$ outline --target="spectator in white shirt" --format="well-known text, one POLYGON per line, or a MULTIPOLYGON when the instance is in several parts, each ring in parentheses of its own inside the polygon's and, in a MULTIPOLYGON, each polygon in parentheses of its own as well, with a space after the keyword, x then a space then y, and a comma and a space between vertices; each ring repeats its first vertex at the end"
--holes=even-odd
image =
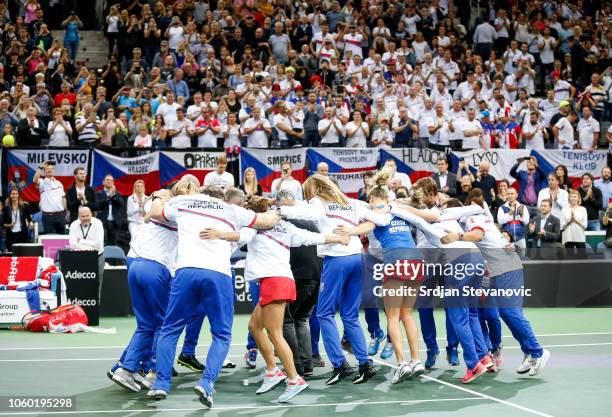
POLYGON ((555 173, 553 172, 548 175, 548 187, 541 189, 538 195, 538 207, 542 201, 546 199, 552 201, 552 206, 551 213, 556 217, 560 219, 562 215, 562 210, 569 206, 568 192, 559 186, 559 180, 555 173))
POLYGON ((104 250, 104 228, 102 222, 93 216, 89 207, 85 206, 81 206, 78 211, 78 219, 71 223, 69 230, 69 246, 72 251, 93 251, 97 252, 98 258, 98 274, 99 280, 98 297, 99 297, 102 285, 104 268, 105 262, 103 254, 104 250))
POLYGON ((286 148, 294 144, 304 136, 304 131, 299 132, 294 130, 289 116, 290 112, 285 102, 279 101, 277 104, 278 113, 274 115, 273 120, 274 128, 277 134, 278 139, 282 148, 286 148))
POLYGON ((166 126, 171 126, 177 119, 177 109, 181 107, 180 104, 176 103, 174 93, 169 91, 166 95, 166 102, 159 105, 156 111, 156 115, 162 115, 164 122, 166 126))
POLYGON ((390 128, 388 119, 382 119, 379 128, 374 131, 372 137, 372 145, 377 148, 388 149, 392 147, 394 140, 395 135, 390 128))
POLYGON ((78 211, 78 219, 73 222, 70 226, 69 235, 69 245, 71 250, 84 251, 96 251, 98 255, 102 255, 104 250, 104 229, 101 221, 93 216, 89 207, 85 206, 81 206, 78 211))
POLYGON ((145 184, 143 180, 139 179, 133 183, 133 194, 127 198, 127 211, 128 229, 130 233, 130 242, 133 242, 138 234, 140 227, 144 224, 145 206, 147 199, 145 192, 145 184))
POLYGON ((217 161, 217 166, 215 171, 210 172, 205 176, 204 181, 204 187, 208 186, 213 185, 218 187, 225 191, 229 188, 234 186, 234 176, 230 173, 226 171, 228 162, 226 155, 220 155, 217 161))
POLYGON ((253 116, 245 121, 243 127, 243 133, 247 138, 247 146, 257 148, 268 148, 268 137, 272 132, 271 126, 268 120, 261 117, 261 109, 258 107, 253 107, 253 116))
POLYGON ((335 114, 334 107, 327 107, 324 114, 324 118, 318 122, 318 130, 321 138, 320 145, 323 147, 331 147, 340 145, 340 138, 345 132, 344 127, 340 119, 335 114))
POLYGON ((411 181, 408 175, 397 171, 397 165, 395 159, 389 159, 385 162, 385 166, 389 167, 389 168, 393 174, 391 179, 395 179, 399 180, 401 186, 406 187, 409 191, 412 186, 411 181))
POLYGON ((368 139, 370 130, 367 122, 363 121, 361 111, 355 111, 352 116, 353 120, 346 124, 346 133, 347 139, 346 148, 365 148, 367 145, 367 139, 368 139))
POLYGON ((485 145, 483 135, 484 131, 480 122, 476 118, 475 109, 469 109, 467 112, 467 118, 462 121, 456 129, 461 129, 463 134, 463 145, 462 143, 463 150, 481 149, 485 149, 485 145))
POLYGON ((566 117, 562 117, 553 127, 553 132, 557 141, 558 149, 573 149, 575 144, 573 123, 575 123, 578 117, 577 111, 571 111, 566 117))
POLYGON ((591 107, 583 107, 582 111, 584 116, 579 121, 577 125, 578 139, 578 148, 584 150, 591 152, 596 149, 599 140, 600 126, 599 122, 593 117, 591 107))
POLYGON ((526 149, 543 150, 545 149, 544 139, 548 140, 548 133, 545 127, 539 120, 539 114, 536 110, 529 113, 529 120, 524 123, 522 127, 523 131, 523 135, 526 140, 526 149))
POLYGON ((295 200, 303 200, 303 196, 301 183, 297 180, 292 177, 292 167, 290 162, 283 162, 281 165, 281 177, 274 180, 271 186, 272 197, 274 197, 281 191, 290 191, 293 195, 295 200))
POLYGON ((63 120, 63 110, 60 108, 55 108, 53 112, 53 120, 48 123, 49 146, 69 146, 70 141, 70 137, 72 134, 72 129, 71 124, 63 120))
POLYGON ((185 112, 184 108, 179 106, 176 111, 177 117, 171 125, 169 125, 168 133, 171 138, 172 147, 177 148, 187 148, 191 147, 191 138, 195 132, 191 121, 185 117, 185 112))
POLYGON ((42 221, 45 233, 65 234, 66 222, 66 198, 64 188, 61 182, 54 177, 54 164, 45 162, 39 166, 39 170, 34 174, 33 181, 34 185, 38 188, 40 195, 40 201, 39 206, 42 213, 42 221), (44 178, 41 177, 44 172, 44 178))

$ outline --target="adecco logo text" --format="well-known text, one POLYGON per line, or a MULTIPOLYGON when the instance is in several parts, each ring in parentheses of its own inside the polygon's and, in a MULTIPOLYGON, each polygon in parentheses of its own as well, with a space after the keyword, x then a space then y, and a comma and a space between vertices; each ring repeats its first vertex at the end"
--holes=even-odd
POLYGON ((65 276, 65 278, 70 279, 95 279, 97 275, 96 272, 87 272, 85 273, 77 271, 68 271, 68 272, 65 276))
POLYGON ((69 302, 74 305, 83 306, 96 306, 98 302, 94 299, 84 299, 82 300, 76 298, 69 300, 69 302))

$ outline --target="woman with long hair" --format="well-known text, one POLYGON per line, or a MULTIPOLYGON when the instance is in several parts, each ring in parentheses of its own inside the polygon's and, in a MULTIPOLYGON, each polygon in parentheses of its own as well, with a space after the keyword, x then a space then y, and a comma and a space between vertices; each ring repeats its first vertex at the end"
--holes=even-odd
POLYGON ((588 223, 588 215, 585 207, 581 205, 581 197, 578 191, 571 189, 568 192, 569 206, 562 209, 561 218, 562 242, 565 248, 572 249, 570 255, 575 255, 574 248, 578 249, 578 255, 583 254, 586 246, 586 238, 585 233, 588 223))
POLYGON ((10 190, 9 196, 2 211, 3 225, 6 231, 6 246, 8 251, 12 251, 12 245, 16 243, 24 243, 28 242, 28 229, 33 227, 32 220, 28 206, 22 199, 18 188, 14 187, 10 190))
POLYGON ((148 199, 145 193, 145 184, 143 180, 139 179, 134 182, 133 187, 133 194, 127 199, 127 212, 128 226, 131 238, 131 241, 134 241, 138 234, 140 229, 144 222, 145 210, 145 205, 148 199))
MULTIPOLYGON (((352 236, 348 245, 330 244, 321 247, 320 255, 324 257, 320 292, 317 307, 317 316, 320 323, 325 349, 334 369, 326 384, 333 385, 352 374, 353 370, 346 360, 342 350, 335 317, 336 308, 339 307, 345 333, 350 341, 352 349, 359 364, 359 373, 353 380, 354 384, 364 383, 377 373, 369 361, 364 334, 359 321, 359 310, 361 299, 361 242, 356 236, 352 236)), ((289 219, 300 219, 314 221, 322 233, 331 234, 341 224, 355 226, 362 220, 369 220, 376 224, 384 224, 383 215, 372 212, 364 202, 348 198, 329 178, 319 174, 313 174, 303 184, 304 195, 309 204, 302 206, 284 206, 279 209, 282 216, 289 219)))
MULTIPOLYGON (((417 297, 420 284, 423 280, 422 272, 414 276, 398 273, 387 275, 383 279, 382 287, 384 294, 393 291, 401 296, 383 295, 389 336, 394 350, 398 365, 391 382, 395 384, 400 382, 407 378, 424 373, 425 369, 419 358, 419 351, 418 330, 412 314, 417 297), (403 338, 400 323, 403 327, 409 344, 411 359, 409 363, 404 360, 403 338)), ((386 224, 377 226, 371 222, 367 221, 354 228, 349 228, 341 224, 337 230, 341 234, 347 233, 356 236, 372 232, 374 237, 381 245, 384 265, 400 263, 404 265, 421 263, 422 257, 412 237, 410 223, 401 218, 386 214, 386 224)), ((391 202, 390 192, 387 185, 393 174, 390 168, 386 167, 373 177, 374 186, 369 193, 369 200, 370 208, 374 211, 379 211, 391 202)))
POLYGON ((558 165, 555 169, 555 173, 559 181, 560 187, 565 190, 569 192, 569 190, 573 189, 573 185, 570 179, 569 180, 568 169, 565 165, 560 164, 562 165, 558 165))
POLYGON ((262 194, 262 187, 258 182, 256 172, 253 167, 249 167, 244 171, 243 178, 243 182, 239 189, 244 191, 247 197, 254 196, 254 195, 261 196, 262 194))
MULTIPOLYGON (((224 233, 213 229, 207 229, 199 235, 205 239, 222 239, 232 241, 248 242, 248 250, 244 277, 248 281, 260 281, 260 294, 259 301, 252 314, 249 323, 249 328, 266 363, 266 370, 262 386, 255 392, 259 394, 266 393, 287 379, 287 390, 279 398, 279 402, 286 402, 309 386, 297 373, 291 350, 283 335, 283 321, 287 302, 293 302, 296 298, 296 287, 289 261, 291 247, 330 244, 348 244, 350 237, 331 234, 314 233, 299 228, 286 221, 281 221, 275 228, 262 232, 247 228, 237 232, 224 233), (275 353, 280 359, 287 375, 276 367, 275 353)), ((264 213, 268 211, 272 201, 264 198, 252 198, 246 207, 256 213, 264 213)))

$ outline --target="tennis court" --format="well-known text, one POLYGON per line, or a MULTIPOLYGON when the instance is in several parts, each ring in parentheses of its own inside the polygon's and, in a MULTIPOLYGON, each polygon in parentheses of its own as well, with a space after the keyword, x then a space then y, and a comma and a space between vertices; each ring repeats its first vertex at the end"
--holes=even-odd
MULTIPOLYGON (((193 392, 193 386, 199 377, 178 366, 179 376, 174 378, 172 391, 165 401, 147 401, 145 389, 138 394, 128 393, 108 380, 105 373, 118 357, 131 337, 136 321, 131 318, 102 319, 101 327, 117 327, 116 335, 90 334, 61 335, 3 331, 0 335, 0 391, 2 396, 32 395, 76 396, 76 410, 68 412, 0 412, 1 415, 143 416, 274 416, 293 417, 308 415, 312 417, 335 415, 355 417, 366 416, 438 416, 443 415, 464 416, 609 416, 612 409, 611 381, 612 367, 612 309, 603 308, 583 309, 557 309, 528 309, 527 314, 542 344, 552 352, 551 358, 544 372, 536 378, 518 375, 513 370, 522 360, 522 353, 504 326, 505 366, 499 374, 486 374, 472 384, 464 385, 458 381, 465 367, 449 367, 443 355, 438 358, 437 367, 419 378, 396 385, 390 385, 393 361, 375 360, 379 372, 374 379, 362 385, 352 385, 348 380, 332 387, 324 384, 331 368, 315 368, 315 375, 307 380, 311 388, 286 405, 275 403, 282 387, 260 397, 254 394, 261 380, 262 360, 257 370, 247 370, 242 359, 248 316, 240 315, 235 317, 231 359, 239 366, 235 369, 223 370, 216 386, 215 405, 210 411, 200 404, 193 392)), ((202 362, 211 337, 205 323, 196 355, 202 362)), ((435 312, 440 336, 444 336, 443 312, 435 312)), ((440 340, 441 350, 446 341, 440 340)), ((349 363, 355 359, 349 355, 349 363)))

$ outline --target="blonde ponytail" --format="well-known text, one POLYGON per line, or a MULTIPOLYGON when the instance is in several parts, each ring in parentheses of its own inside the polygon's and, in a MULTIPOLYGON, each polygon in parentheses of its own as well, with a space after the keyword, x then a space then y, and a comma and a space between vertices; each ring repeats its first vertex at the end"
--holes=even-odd
POLYGON ((306 200, 310 200, 315 197, 317 197, 324 201, 335 203, 343 207, 346 207, 350 205, 349 198, 340 190, 336 184, 327 177, 320 174, 313 174, 303 183, 303 189, 306 200))

